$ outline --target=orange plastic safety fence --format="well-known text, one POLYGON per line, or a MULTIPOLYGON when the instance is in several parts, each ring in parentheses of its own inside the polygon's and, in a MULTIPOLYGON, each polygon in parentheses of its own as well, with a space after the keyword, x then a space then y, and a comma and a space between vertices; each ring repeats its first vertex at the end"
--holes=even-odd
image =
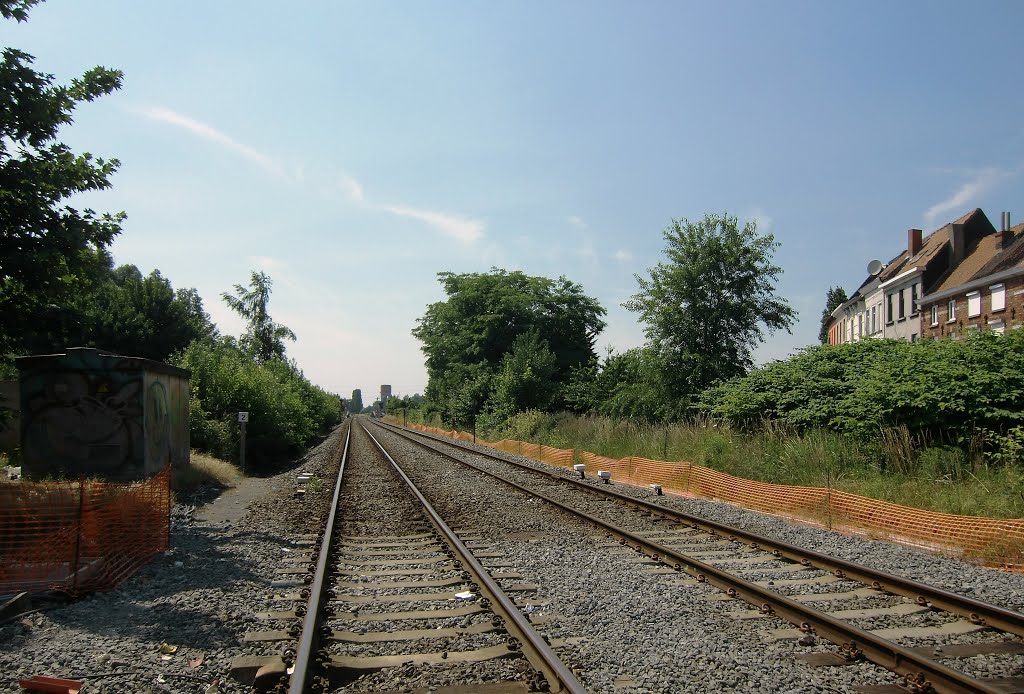
MULTIPOLYGON (((968 559, 990 567, 1024 572, 1024 519, 998 519, 948 514, 912 508, 831 489, 773 484, 744 479, 685 462, 665 462, 636 457, 613 459, 588 452, 554 448, 540 444, 513 440, 486 443, 478 438, 477 442, 500 450, 568 468, 578 460, 593 474, 600 470, 610 471, 613 480, 638 485, 660 484, 664 490, 732 503, 751 509, 809 522, 833 529, 893 540, 968 559)), ((417 424, 417 430, 459 438, 456 433, 417 424)))
POLYGON ((170 467, 148 480, 128 483, 94 481, 0 482, 0 593, 55 591, 76 595, 112 588, 141 567, 156 553, 167 550, 169 542, 170 467))

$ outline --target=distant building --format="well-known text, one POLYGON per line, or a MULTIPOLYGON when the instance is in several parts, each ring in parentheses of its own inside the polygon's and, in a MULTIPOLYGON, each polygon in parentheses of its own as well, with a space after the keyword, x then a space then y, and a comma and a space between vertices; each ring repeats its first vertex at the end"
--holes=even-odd
POLYGON ((997 235, 995 229, 980 209, 976 209, 923 238, 921 229, 908 230, 906 249, 886 264, 873 261, 869 269, 869 276, 847 301, 832 312, 828 333, 830 344, 856 342, 869 337, 882 337, 915 341, 925 334, 933 334, 932 325, 923 325, 921 310, 924 297, 946 287, 950 277, 970 276, 986 261, 978 259, 969 265, 975 270, 961 272, 957 270, 979 246, 991 248, 997 235))
POLYGON ((943 276, 922 300, 922 326, 924 334, 934 338, 947 337, 955 339, 965 334, 987 330, 1002 333, 1009 328, 1020 328, 1024 322, 1024 224, 1010 226, 1009 214, 1004 212, 1000 232, 983 237, 967 248, 963 260, 943 276))
POLYGON ((380 400, 382 408, 386 405, 387 399, 391 397, 392 393, 392 389, 391 385, 380 385, 380 400))

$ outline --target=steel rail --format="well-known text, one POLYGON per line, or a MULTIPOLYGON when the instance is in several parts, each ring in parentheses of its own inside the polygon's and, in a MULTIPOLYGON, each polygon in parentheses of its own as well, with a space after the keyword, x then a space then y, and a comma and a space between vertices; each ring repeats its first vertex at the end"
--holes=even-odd
POLYGON ((319 626, 324 615, 321 609, 325 595, 327 572, 345 467, 348 457, 351 428, 350 422, 346 437, 330 511, 318 555, 317 564, 309 594, 307 605, 288 690, 289 694, 302 694, 311 690, 309 679, 313 673, 312 667, 322 634, 319 626))
POLYGON ((564 504, 542 493, 501 477, 474 464, 460 459, 393 429, 394 433, 437 454, 494 478, 527 494, 544 500, 558 508, 595 524, 627 543, 632 542, 640 553, 646 549, 650 557, 670 565, 666 558, 671 559, 676 570, 685 570, 702 582, 706 582, 724 590, 732 597, 741 599, 770 615, 778 616, 806 631, 816 633, 844 648, 847 653, 854 653, 904 677, 919 686, 930 686, 939 694, 997 694, 1005 692, 1004 688, 992 685, 919 655, 892 642, 839 620, 827 614, 680 553, 671 548, 643 538, 613 524, 564 504))
POLYGON ((555 476, 525 464, 466 447, 452 441, 415 431, 419 435, 488 458, 540 474, 544 474, 592 493, 613 497, 629 504, 638 506, 672 519, 749 544, 754 548, 771 552, 808 566, 828 571, 840 578, 855 580, 878 590, 907 597, 919 604, 931 606, 961 616, 974 623, 1024 637, 1024 614, 900 576, 867 567, 845 560, 709 520, 607 488, 562 475, 555 476))
POLYGON ((491 601, 491 607, 504 621, 506 630, 524 645, 524 654, 533 666, 545 677, 553 692, 567 692, 571 694, 587 694, 586 690, 543 638, 533 627, 518 608, 454 532, 445 522, 396 461, 365 426, 361 425, 364 431, 387 459, 425 510, 430 521, 449 545, 455 550, 463 564, 473 576, 482 593, 491 601), (533 652, 533 658, 526 652, 527 648, 533 652))

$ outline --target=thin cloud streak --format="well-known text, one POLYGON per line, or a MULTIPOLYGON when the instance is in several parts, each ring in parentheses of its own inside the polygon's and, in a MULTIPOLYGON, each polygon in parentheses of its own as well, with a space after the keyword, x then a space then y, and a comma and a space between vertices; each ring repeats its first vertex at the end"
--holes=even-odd
POLYGON ((935 226, 936 220, 950 213, 961 209, 996 186, 1004 179, 1010 175, 1008 171, 995 167, 989 167, 976 172, 971 180, 964 183, 946 199, 928 208, 924 215, 929 227, 935 226))
POLYGON ((269 172, 280 174, 280 169, 271 158, 259 151, 235 140, 226 134, 207 124, 163 107, 145 107, 137 110, 140 114, 151 120, 167 123, 183 129, 197 136, 220 145, 255 163, 269 172))
POLYGON ((483 237, 483 222, 458 216, 437 212, 401 206, 385 206, 385 210, 395 215, 415 219, 427 223, 446 235, 466 243, 472 243, 483 237))

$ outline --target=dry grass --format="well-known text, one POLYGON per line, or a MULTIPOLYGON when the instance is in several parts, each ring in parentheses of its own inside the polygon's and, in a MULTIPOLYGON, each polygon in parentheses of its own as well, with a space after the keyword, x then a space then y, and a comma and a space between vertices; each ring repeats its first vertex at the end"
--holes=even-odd
POLYGON ((184 492, 191 491, 204 484, 214 484, 224 487, 232 487, 236 485, 242 476, 237 467, 231 463, 193 450, 190 455, 190 464, 186 469, 173 469, 172 489, 177 492, 184 492))

